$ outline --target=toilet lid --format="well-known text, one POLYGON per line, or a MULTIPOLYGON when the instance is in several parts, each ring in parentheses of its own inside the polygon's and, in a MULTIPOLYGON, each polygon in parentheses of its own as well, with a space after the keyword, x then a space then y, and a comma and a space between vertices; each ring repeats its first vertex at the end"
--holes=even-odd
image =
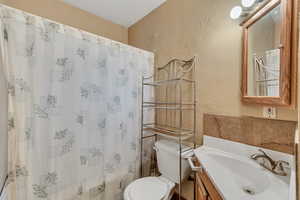
POLYGON ((168 191, 168 185, 156 177, 145 177, 147 178, 142 178, 137 180, 130 184, 129 193, 130 200, 161 200, 167 195, 168 191))

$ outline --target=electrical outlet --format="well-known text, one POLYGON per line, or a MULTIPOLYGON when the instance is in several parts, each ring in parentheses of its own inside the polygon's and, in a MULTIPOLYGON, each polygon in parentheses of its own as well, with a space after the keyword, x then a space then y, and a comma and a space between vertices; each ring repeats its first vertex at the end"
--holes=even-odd
POLYGON ((274 107, 263 107, 263 117, 268 118, 275 119, 277 116, 277 109, 274 107))

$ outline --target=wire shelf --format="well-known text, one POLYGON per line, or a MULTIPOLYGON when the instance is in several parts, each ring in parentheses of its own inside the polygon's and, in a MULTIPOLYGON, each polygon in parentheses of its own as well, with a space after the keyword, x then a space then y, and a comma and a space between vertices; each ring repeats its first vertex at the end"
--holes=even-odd
MULTIPOLYGON (((141 176, 143 176, 143 157, 144 153, 143 144, 143 139, 154 138, 156 140, 161 137, 166 139, 170 139, 177 142, 179 147, 179 172, 180 180, 182 180, 182 153, 196 148, 196 100, 196 82, 194 78, 196 61, 195 57, 189 60, 184 60, 174 59, 170 61, 164 66, 156 68, 158 73, 154 76, 143 77, 142 88, 142 92, 143 96, 141 114, 142 112, 141 127, 141 176), (145 94, 146 88, 153 89, 157 95, 154 101, 150 99, 146 101, 145 94), (146 117, 144 119, 144 112, 149 111, 149 110, 155 112, 155 122, 147 123, 146 117), (184 128, 184 117, 191 112, 191 117, 192 123, 189 121, 191 128, 184 128), (189 144, 190 148, 183 148, 185 144, 189 144), (191 96, 185 95, 189 89, 191 96), (161 95, 163 100, 158 100, 158 96, 161 95), (191 98, 192 99, 187 100, 182 97, 191 98), (156 91, 160 91, 158 95, 156 91), (165 115, 162 118, 161 115, 165 115)), ((182 187, 180 182, 179 185, 179 197, 182 193, 182 187)))
POLYGON ((161 105, 187 105, 194 106, 197 104, 193 103, 183 103, 169 102, 148 102, 150 101, 146 102, 148 101, 144 102, 144 105, 150 104, 161 105))
POLYGON ((186 140, 191 138, 192 137, 194 132, 193 130, 183 129, 177 129, 170 127, 158 125, 153 124, 155 125, 144 125, 144 130, 146 131, 150 131, 161 136, 168 138, 178 140, 180 136, 182 140, 186 140))
POLYGON ((175 106, 169 107, 171 106, 144 106, 144 109, 150 109, 148 108, 153 109, 157 109, 172 110, 176 110, 180 111, 187 110, 194 110, 193 108, 185 107, 175 106))
POLYGON ((173 78, 175 79, 163 80, 151 82, 145 82, 144 85, 153 86, 162 86, 168 84, 179 84, 181 81, 189 83, 195 83, 195 81, 183 78, 173 78))

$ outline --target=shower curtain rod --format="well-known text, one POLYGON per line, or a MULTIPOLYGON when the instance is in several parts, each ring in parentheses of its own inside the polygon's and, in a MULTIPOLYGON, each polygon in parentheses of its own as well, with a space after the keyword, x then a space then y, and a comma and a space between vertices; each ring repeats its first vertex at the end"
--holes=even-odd
MULTIPOLYGON (((84 34, 94 38, 96 42, 97 41, 101 41, 101 39, 104 43, 111 44, 120 45, 137 51, 141 53, 147 52, 148 53, 150 52, 145 50, 144 50, 118 41, 108 38, 102 36, 79 28, 76 28, 72 26, 53 20, 50 19, 46 17, 41 16, 27 12, 23 10, 11 7, 0 3, 0 9, 2 8, 9 9, 15 11, 16 14, 21 15, 25 15, 33 17, 43 21, 46 21, 50 23, 56 24, 75 31, 79 31, 82 35, 80 36, 84 35, 84 34)), ((63 29, 58 29, 58 32, 65 33, 65 30, 63 29)), ((76 35, 77 37, 79 36, 77 35, 76 35)))

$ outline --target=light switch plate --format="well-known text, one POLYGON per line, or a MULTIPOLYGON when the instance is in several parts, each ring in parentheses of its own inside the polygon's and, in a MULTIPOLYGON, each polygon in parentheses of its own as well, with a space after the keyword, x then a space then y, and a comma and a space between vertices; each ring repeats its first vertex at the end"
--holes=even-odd
POLYGON ((272 119, 276 119, 277 115, 277 109, 274 107, 263 107, 263 117, 272 119))

